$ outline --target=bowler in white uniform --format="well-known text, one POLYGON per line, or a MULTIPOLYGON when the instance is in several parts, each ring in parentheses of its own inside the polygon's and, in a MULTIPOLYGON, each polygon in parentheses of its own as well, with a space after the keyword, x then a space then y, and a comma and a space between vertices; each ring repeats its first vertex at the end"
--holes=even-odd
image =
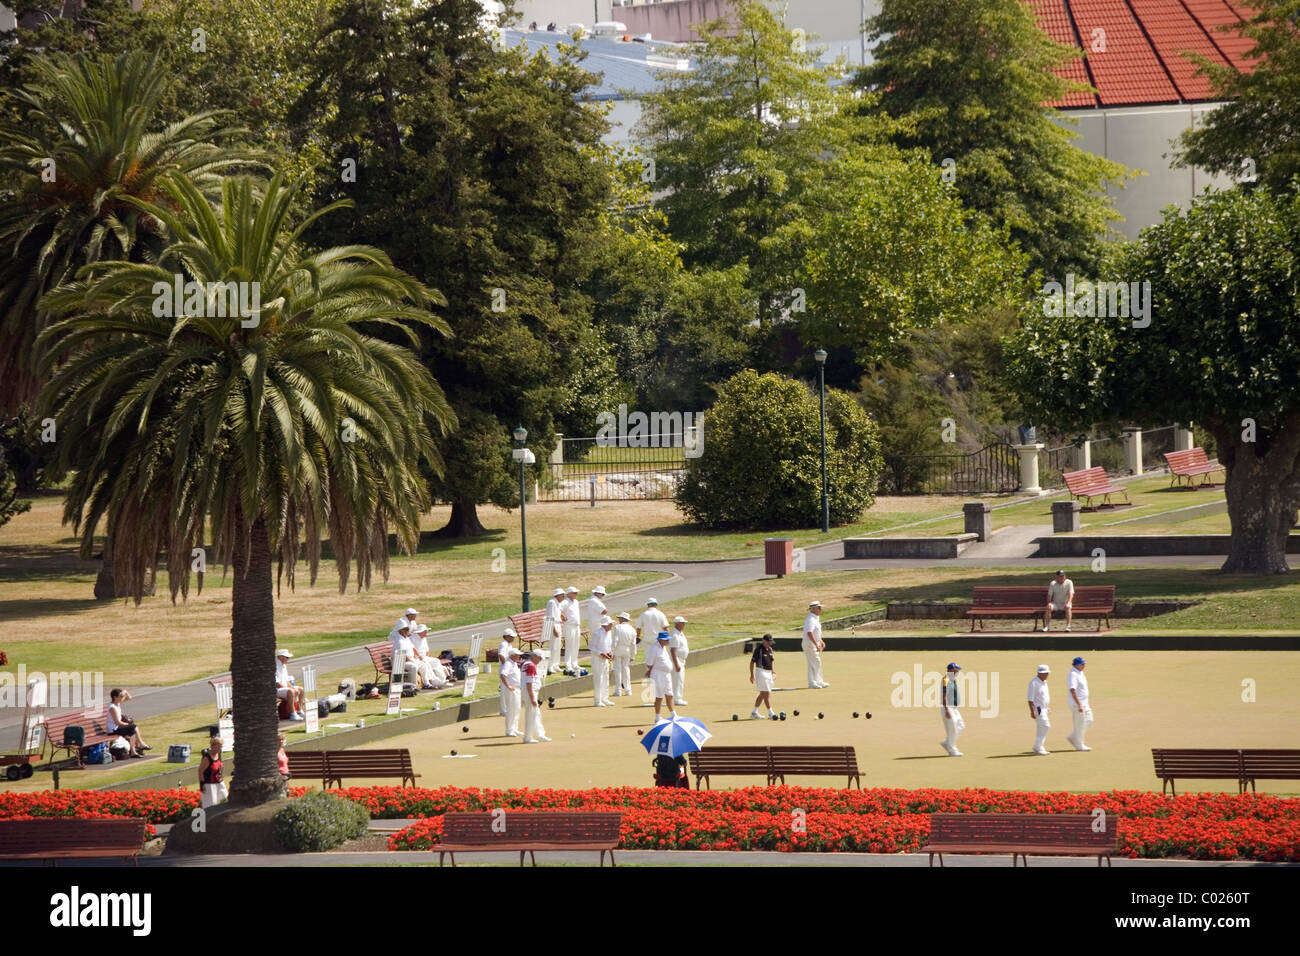
POLYGON ((543 679, 540 669, 542 653, 535 649, 529 652, 528 661, 522 667, 525 711, 524 743, 534 743, 551 740, 546 734, 542 721, 540 709, 541 700, 540 695, 543 679))
MULTIPOLYGON (((510 653, 513 649, 512 641, 518 636, 513 628, 507 627, 503 632, 502 640, 497 650, 497 654, 499 670, 504 669, 508 662, 510 653)), ((501 716, 507 716, 506 703, 503 695, 499 712, 501 716)))
POLYGON ((942 716, 946 734, 945 740, 940 743, 950 756, 964 756, 957 746, 957 740, 964 728, 964 722, 959 711, 960 699, 957 679, 961 666, 951 662, 947 667, 947 672, 942 681, 942 716))
POLYGON ((603 616, 597 623, 595 631, 589 638, 589 644, 593 682, 593 697, 595 706, 613 706, 613 702, 609 697, 609 686, 610 668, 614 659, 612 631, 615 622, 607 616, 603 616))
POLYGON ((1086 732, 1093 722, 1093 716, 1089 701, 1089 692, 1087 679, 1084 672, 1087 660, 1077 656, 1072 663, 1072 668, 1067 677, 1067 688, 1070 699, 1070 706, 1073 718, 1073 733, 1066 738, 1074 747, 1076 751, 1089 751, 1093 749, 1085 745, 1086 732))
POLYGON ((541 639, 547 648, 551 673, 558 672, 561 668, 560 662, 562 637, 561 604, 564 599, 565 592, 563 588, 556 588, 553 592, 553 596, 547 603, 543 617, 541 639))
POLYGON ((1045 756, 1051 752, 1044 745, 1050 726, 1050 695, 1047 682, 1050 675, 1050 668, 1047 664, 1038 665, 1036 677, 1030 681, 1027 694, 1030 717, 1036 721, 1036 735, 1032 753, 1045 756))
POLYGON ((673 673, 672 679, 673 689, 673 697, 676 704, 685 705, 689 704, 684 698, 684 684, 687 659, 689 655, 689 646, 684 626, 689 623, 684 617, 678 616, 674 620, 674 628, 670 635, 670 647, 674 652, 676 660, 676 668, 673 673))
POLYGON ((516 738, 519 734, 519 722, 521 707, 521 685, 522 671, 519 664, 521 656, 519 651, 511 646, 499 660, 499 676, 502 711, 505 721, 505 736, 516 738))
POLYGON ((586 612, 589 647, 591 638, 595 636, 600 627, 600 620, 607 615, 607 608, 602 599, 606 592, 604 586, 598 586, 592 590, 591 596, 588 600, 586 612))
POLYGON ((614 687, 613 696, 630 696, 630 665, 635 656, 637 637, 635 628, 630 624, 630 614, 622 611, 618 616, 618 621, 612 632, 614 663, 613 683, 614 687))
POLYGON ((672 687, 672 677, 677 665, 674 651, 669 645, 671 635, 665 630, 657 634, 655 643, 647 646, 646 653, 646 678, 651 681, 655 698, 654 705, 656 722, 659 719, 662 705, 666 702, 670 716, 676 716, 672 687))
POLYGON ((576 672, 581 628, 581 611, 577 587, 570 587, 566 589, 565 599, 560 605, 563 627, 564 658, 563 669, 567 672, 576 672))
POLYGON ((820 601, 815 600, 809 603, 809 611, 802 628, 802 648, 805 655, 807 667, 808 687, 812 689, 820 689, 830 686, 822 677, 822 666, 821 653, 825 648, 820 620, 822 606, 820 601))
POLYGON ((639 641, 644 641, 648 653, 657 633, 669 630, 669 623, 665 614, 659 609, 657 599, 651 596, 647 601, 646 608, 638 618, 636 624, 636 636, 639 641))

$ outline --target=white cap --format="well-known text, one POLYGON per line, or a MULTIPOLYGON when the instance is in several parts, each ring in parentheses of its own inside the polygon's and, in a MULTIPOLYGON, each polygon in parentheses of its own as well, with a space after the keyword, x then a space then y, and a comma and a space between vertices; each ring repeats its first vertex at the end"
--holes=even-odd
POLYGON ((503 632, 502 637, 516 638, 518 636, 516 632, 513 628, 507 627, 503 632))
POLYGON ((398 619, 396 627, 397 630, 409 630, 411 627, 411 623, 404 617, 398 619))
POLYGON ((511 658, 524 656, 524 652, 517 649, 512 649, 508 652, 507 656, 511 658))
POLYGON ((814 600, 808 603, 809 608, 816 607, 821 607, 822 605, 819 600, 814 600))
POLYGON ((630 614, 625 611, 619 613, 618 618, 620 620, 630 620, 630 614))
POLYGON ((1037 668, 1037 673, 1039 674, 1050 673, 1051 670, 1049 666, 1045 664, 1040 664, 1037 668))
POLYGON ((602 596, 606 594, 606 590, 603 585, 599 585, 592 589, 593 594, 602 596))
POLYGON ((294 655, 286 649, 281 648, 276 651, 276 657, 292 658, 294 655))
POLYGON ((553 592, 553 596, 559 596, 565 594, 565 590, 562 588, 556 588, 553 592))
POLYGON ((603 615, 598 623, 602 626, 611 626, 615 623, 614 620, 607 615, 603 615))
POLYGON ((678 616, 674 618, 674 623, 689 623, 689 621, 682 616, 678 616))
POLYGON ((657 606, 658 602, 656 598, 651 597, 646 600, 647 606, 657 606))
POLYGON ((420 624, 415 627, 415 632, 422 634, 427 633, 429 630, 428 625, 420 624))
POLYGON ((571 586, 565 589, 565 594, 575 594, 580 593, 576 587, 571 586))
POLYGON ((415 616, 420 613, 414 608, 408 607, 405 613, 406 616, 415 616))

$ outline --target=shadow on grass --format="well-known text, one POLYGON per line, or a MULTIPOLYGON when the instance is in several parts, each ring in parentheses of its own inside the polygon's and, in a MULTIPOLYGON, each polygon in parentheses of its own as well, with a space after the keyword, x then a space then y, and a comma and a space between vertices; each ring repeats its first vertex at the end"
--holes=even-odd
POLYGON ((21 599, 0 601, 0 621, 18 617, 45 617, 65 615, 91 609, 106 603, 95 599, 60 598, 47 598, 37 601, 30 599, 21 599))
POLYGON ((98 557, 85 560, 80 558, 76 547, 54 547, 42 545, 9 545, 0 547, 0 580, 13 581, 62 579, 72 576, 94 576, 99 572, 101 562, 98 557))

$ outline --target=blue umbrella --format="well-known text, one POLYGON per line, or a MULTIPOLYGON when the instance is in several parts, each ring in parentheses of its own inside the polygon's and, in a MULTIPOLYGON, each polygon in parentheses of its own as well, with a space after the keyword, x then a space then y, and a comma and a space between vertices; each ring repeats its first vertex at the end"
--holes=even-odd
POLYGON ((661 719, 641 740, 642 745, 652 756, 665 755, 675 758, 689 752, 700 750, 704 742, 712 736, 703 723, 693 718, 675 717, 661 719))

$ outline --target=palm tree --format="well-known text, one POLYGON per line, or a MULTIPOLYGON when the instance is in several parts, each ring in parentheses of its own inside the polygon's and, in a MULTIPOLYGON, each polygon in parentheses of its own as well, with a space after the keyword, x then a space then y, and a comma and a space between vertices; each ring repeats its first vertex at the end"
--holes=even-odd
POLYGON ((320 210, 295 227, 288 222, 297 189, 277 174, 267 185, 246 177, 226 179, 216 207, 184 176, 165 179, 170 207, 140 203, 175 236, 156 264, 116 262, 86 266, 77 283, 48 297, 54 319, 38 340, 42 371, 50 376, 40 407, 57 420, 59 461, 75 472, 64 511, 87 547, 101 518, 114 527, 114 560, 138 601, 147 570, 164 550, 173 600, 187 589, 192 550, 207 540, 233 573, 231 663, 238 760, 231 802, 253 805, 274 798, 283 789, 277 771, 272 574, 292 585, 301 547, 315 582, 324 533, 330 538, 343 592, 355 567, 358 588, 369 585, 373 569, 387 576, 390 526, 405 549, 413 551, 428 493, 419 464, 442 470, 430 428, 447 431, 456 420, 440 388, 414 354, 420 325, 449 336, 449 326, 427 310, 442 297, 394 267, 381 250, 353 245, 304 255, 298 248, 302 231, 342 202, 320 210), (203 285, 171 318, 169 296, 178 279, 203 285), (223 296, 237 287, 261 305, 241 311, 223 296), (396 345, 372 334, 385 327, 406 340, 396 345))
POLYGON ((163 197, 160 177, 179 171, 203 186, 215 186, 220 170, 255 161, 253 155, 218 146, 239 131, 227 125, 225 112, 204 112, 164 126, 158 116, 171 79, 159 57, 138 52, 116 57, 75 58, 64 53, 33 57, 32 66, 38 80, 29 86, 5 92, 0 127, 0 333, 0 409, 11 410, 35 397, 40 383, 34 372, 33 343, 47 320, 40 303, 44 294, 70 278, 81 265, 107 259, 150 260, 160 252, 165 239, 160 221, 132 200, 157 201, 163 197))

